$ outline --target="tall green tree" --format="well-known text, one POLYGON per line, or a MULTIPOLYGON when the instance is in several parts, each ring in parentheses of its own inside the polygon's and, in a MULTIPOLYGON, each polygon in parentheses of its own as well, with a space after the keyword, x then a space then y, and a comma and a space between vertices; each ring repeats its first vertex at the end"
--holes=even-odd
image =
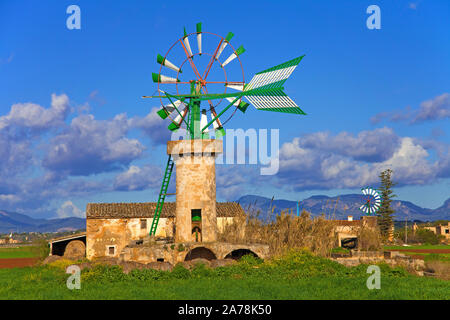
POLYGON ((393 171, 390 169, 386 169, 380 173, 379 177, 381 180, 381 185, 380 189, 382 198, 382 203, 380 208, 377 214, 378 218, 378 222, 381 234, 385 241, 391 239, 393 231, 393 216, 395 212, 391 206, 392 198, 396 197, 391 188, 396 184, 392 181, 392 177, 393 171))

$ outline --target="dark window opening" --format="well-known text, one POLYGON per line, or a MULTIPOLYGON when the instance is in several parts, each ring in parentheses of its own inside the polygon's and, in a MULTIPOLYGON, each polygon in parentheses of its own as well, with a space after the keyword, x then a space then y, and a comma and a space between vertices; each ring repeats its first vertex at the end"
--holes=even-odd
POLYGON ((191 212, 192 221, 194 222, 195 221, 201 221, 201 209, 192 209, 191 212))
POLYGON ((141 219, 140 222, 141 225, 141 229, 147 229, 147 219, 141 219))
POLYGON ((115 247, 114 246, 110 246, 108 249, 109 256, 110 255, 114 255, 115 253, 115 247))
POLYGON ((164 258, 159 258, 158 257, 157 262, 164 262, 164 258))
POLYGON ((349 249, 353 249, 357 247, 358 244, 357 239, 358 238, 346 238, 341 240, 341 247, 349 249))

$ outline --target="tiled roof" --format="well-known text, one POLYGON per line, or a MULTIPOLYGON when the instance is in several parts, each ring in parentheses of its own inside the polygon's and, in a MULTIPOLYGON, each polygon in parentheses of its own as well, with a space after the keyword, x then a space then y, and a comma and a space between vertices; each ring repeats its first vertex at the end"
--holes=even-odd
POLYGON ((359 226, 361 224, 361 220, 353 220, 351 221, 347 220, 334 220, 335 224, 339 226, 359 226))
MULTIPOLYGON (((104 218, 153 218, 156 207, 156 203, 89 203, 87 206, 86 213, 87 219, 104 218)), ((244 213, 243 209, 238 203, 230 202, 221 203, 217 202, 217 217, 232 217, 244 213)), ((161 218, 175 217, 175 212, 176 204, 173 202, 165 202, 161 214, 161 218)))

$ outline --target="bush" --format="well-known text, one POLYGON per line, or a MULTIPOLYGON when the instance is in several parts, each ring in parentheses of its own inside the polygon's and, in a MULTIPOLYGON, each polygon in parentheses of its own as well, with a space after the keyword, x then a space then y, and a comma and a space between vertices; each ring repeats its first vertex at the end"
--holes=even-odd
POLYGON ((39 260, 43 260, 49 255, 50 249, 49 245, 47 241, 43 239, 39 239, 33 242, 33 246, 31 247, 31 251, 35 256, 39 258, 39 260))
MULTIPOLYGON (((427 244, 432 245, 439 244, 443 238, 444 237, 440 235, 436 235, 433 231, 426 229, 422 228, 418 228, 415 232, 409 229, 408 232, 408 243, 416 243, 427 244)), ((405 231, 403 230, 398 232, 397 237, 402 241, 405 237, 405 231)))
POLYGON ((82 271, 81 278, 82 281, 87 281, 105 283, 122 281, 127 279, 127 275, 123 273, 123 268, 117 265, 111 266, 101 265, 97 265, 92 268, 86 269, 82 271))
POLYGON ((190 271, 180 264, 176 264, 171 273, 171 277, 173 277, 179 279, 186 279, 190 277, 190 271))

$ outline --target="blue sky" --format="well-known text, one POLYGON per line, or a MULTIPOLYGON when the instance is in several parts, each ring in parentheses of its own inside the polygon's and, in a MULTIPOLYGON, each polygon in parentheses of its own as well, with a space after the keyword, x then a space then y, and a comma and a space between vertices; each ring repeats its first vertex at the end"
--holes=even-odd
POLYGON ((238 112, 226 128, 255 128, 280 129, 280 170, 276 176, 260 176, 257 165, 218 165, 218 199, 232 200, 249 193, 278 198, 300 200, 314 194, 356 193, 367 184, 377 187, 379 170, 393 167, 397 198, 430 208, 439 207, 450 195, 449 119, 450 115, 450 3, 445 1, 251 1, 226 3, 213 1, 39 1, 0 1, 0 153, 3 159, 0 169, 0 209, 22 212, 39 217, 82 216, 87 202, 127 202, 156 201, 166 157, 164 145, 168 123, 154 116, 158 101, 144 100, 140 96, 154 93, 156 87, 150 75, 160 69, 155 60, 157 53, 164 54, 175 41, 183 35, 183 27, 194 33, 196 22, 202 22, 204 30, 225 36, 230 30, 234 33, 233 46, 244 45, 246 51, 241 57, 247 81, 255 73, 303 54, 307 54, 285 85, 285 91, 308 115, 302 116, 262 112, 250 107, 244 116, 238 112), (68 30, 66 8, 73 3, 81 8, 81 30, 68 30), (373 3, 381 8, 381 30, 368 30, 366 8, 373 3))

